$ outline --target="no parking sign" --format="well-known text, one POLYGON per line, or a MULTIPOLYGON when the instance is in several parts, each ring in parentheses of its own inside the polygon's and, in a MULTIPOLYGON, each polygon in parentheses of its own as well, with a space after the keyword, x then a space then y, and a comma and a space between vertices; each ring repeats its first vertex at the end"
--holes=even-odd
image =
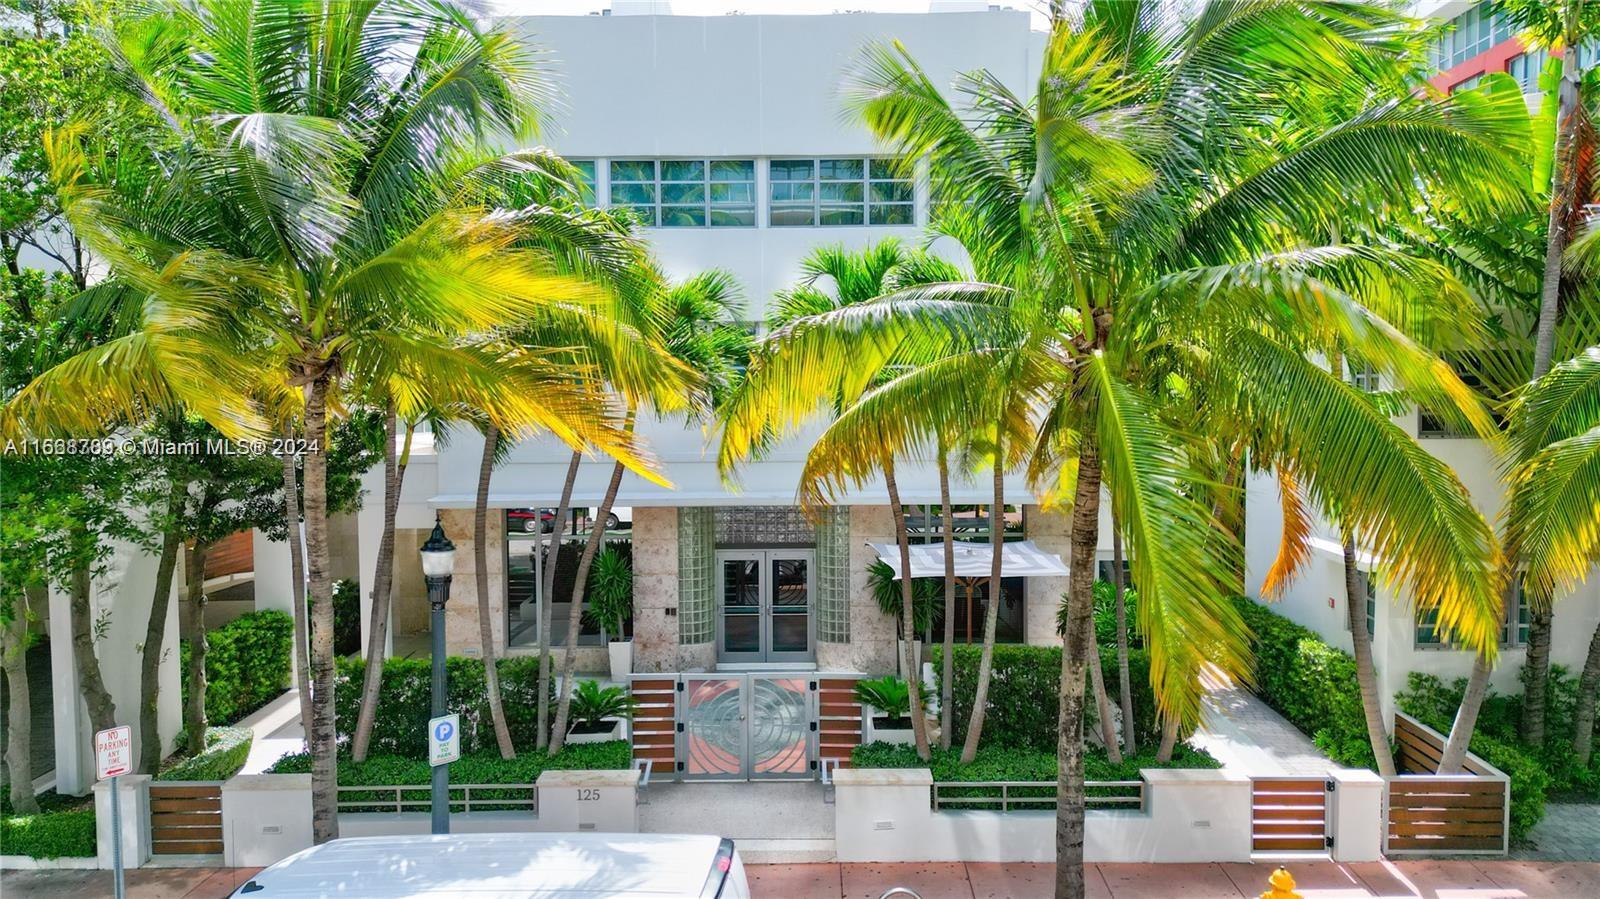
POLYGON ((428 722, 429 756, 430 764, 434 766, 448 764, 460 758, 459 714, 450 714, 432 719, 428 722))

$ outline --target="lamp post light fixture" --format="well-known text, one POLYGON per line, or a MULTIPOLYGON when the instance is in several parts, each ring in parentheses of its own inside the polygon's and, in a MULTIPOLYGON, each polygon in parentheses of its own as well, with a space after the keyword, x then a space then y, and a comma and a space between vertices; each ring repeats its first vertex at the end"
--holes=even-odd
MULTIPOLYGON (((432 718, 445 715, 446 676, 445 659, 445 606, 448 601, 456 548, 444 533, 441 520, 436 514, 436 523, 429 537, 419 550, 431 611, 432 718)), ((432 766, 431 794, 432 834, 448 834, 449 827, 448 765, 432 766)))

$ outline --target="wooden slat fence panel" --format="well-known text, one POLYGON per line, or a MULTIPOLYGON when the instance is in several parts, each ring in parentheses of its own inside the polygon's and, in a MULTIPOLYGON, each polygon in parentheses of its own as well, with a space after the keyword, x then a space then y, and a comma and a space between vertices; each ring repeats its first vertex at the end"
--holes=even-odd
POLYGON ((1327 850, 1327 784, 1323 778, 1259 778, 1252 782, 1252 851, 1260 852, 1311 851, 1319 852, 1327 850))
POLYGON ((820 677, 818 681, 818 752, 820 760, 832 760, 835 767, 848 769, 852 750, 862 742, 862 708, 854 696, 854 688, 861 678, 851 677, 820 677))
POLYGON ((1386 782, 1387 799, 1385 852, 1401 853, 1452 853, 1499 854, 1507 850, 1507 819, 1509 807, 1509 778, 1479 757, 1469 754, 1460 775, 1435 775, 1446 737, 1407 715, 1396 714, 1394 728, 1397 748, 1396 765, 1402 774, 1386 782))
POLYGON ((630 678, 630 692, 638 703, 635 709, 630 730, 632 738, 632 757, 635 761, 643 759, 651 760, 655 772, 674 772, 676 761, 676 704, 678 681, 677 675, 646 675, 630 678))
POLYGON ((149 790, 152 845, 152 854, 219 854, 223 852, 223 833, 221 809, 221 784, 217 782, 150 783, 149 790))

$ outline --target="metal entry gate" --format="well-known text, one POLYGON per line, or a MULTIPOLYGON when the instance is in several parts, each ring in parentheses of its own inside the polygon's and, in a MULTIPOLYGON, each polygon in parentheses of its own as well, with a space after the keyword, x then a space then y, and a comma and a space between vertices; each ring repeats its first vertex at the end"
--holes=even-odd
POLYGON ((815 779, 822 758, 845 758, 859 739, 860 706, 851 698, 841 706, 839 687, 845 676, 762 671, 689 674, 635 675, 629 684, 638 703, 633 729, 634 759, 649 759, 655 772, 682 780, 815 779), (854 724, 849 735, 841 731, 844 724, 854 724))
POLYGON ((1329 799, 1333 794, 1333 783, 1320 778, 1258 778, 1252 781, 1252 852, 1326 852, 1330 845, 1327 828, 1329 799))

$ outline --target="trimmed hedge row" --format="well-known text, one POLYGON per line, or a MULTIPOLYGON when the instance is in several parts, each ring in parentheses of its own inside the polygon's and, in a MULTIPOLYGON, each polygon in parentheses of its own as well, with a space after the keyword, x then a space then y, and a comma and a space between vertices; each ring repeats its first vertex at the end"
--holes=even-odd
MULTIPOLYGON (((288 613, 267 609, 246 614, 207 634, 208 648, 206 655, 206 715, 209 723, 225 725, 238 721, 270 702, 290 686, 293 643, 293 623, 288 613)), ((190 688, 187 675, 191 648, 189 640, 180 643, 180 669, 183 678, 182 691, 185 704, 190 688)))
MULTIPOLYGON (((995 645, 982 742, 986 746, 1026 748, 1054 754, 1057 740, 1061 647, 1009 644, 995 645)), ((964 741, 973 706, 982 646, 958 645, 953 648, 952 743, 964 741)), ((1160 740, 1155 701, 1149 678, 1149 656, 1146 650, 1129 649, 1129 664, 1135 710, 1135 735, 1141 744, 1155 745, 1160 740)), ((1119 687, 1116 648, 1104 646, 1099 648, 1106 686, 1115 705, 1119 687)), ((1085 733, 1098 727, 1097 710, 1093 701, 1087 704, 1085 733)), ((930 658, 936 675, 942 673, 942 646, 931 647, 930 658)))
MULTIPOLYGON (((206 728, 207 749, 202 753, 179 761, 155 776, 155 781, 222 781, 232 777, 242 769, 250 754, 254 734, 250 728, 223 727, 206 728)), ((185 741, 180 736, 179 745, 185 741)))
POLYGON ((95 812, 92 808, 75 810, 47 811, 32 815, 8 815, 0 818, 0 853, 44 859, 67 857, 93 857, 97 853, 95 812))
POLYGON ((1259 697, 1312 739, 1318 747, 1334 761, 1348 767, 1375 769, 1376 762, 1371 751, 1353 656, 1329 646, 1316 633, 1274 613, 1249 598, 1235 596, 1234 603, 1251 631, 1255 661, 1255 691, 1259 697))
MULTIPOLYGON (((419 759, 425 758, 427 721, 431 718, 431 662, 427 659, 390 658, 386 661, 368 756, 388 755, 419 759)), ((446 662, 448 683, 446 709, 461 716, 461 750, 463 755, 497 751, 487 699, 482 659, 450 656, 446 662)), ((519 750, 532 749, 536 744, 538 657, 501 658, 497 662, 504 708, 513 743, 519 750)), ((335 711, 341 741, 346 744, 357 724, 365 662, 356 656, 336 660, 335 711)), ((553 720, 555 706, 552 698, 551 715, 553 720)))
MULTIPOLYGON (((986 745, 980 748, 970 765, 959 764, 960 750, 932 748, 930 761, 922 762, 912 746, 875 742, 856 747, 852 753, 852 768, 930 768, 936 781, 945 782, 1054 781, 1059 771, 1056 753, 1024 748, 986 745)), ((1220 768, 1221 764, 1206 752, 1180 743, 1175 748, 1172 760, 1163 764, 1155 760, 1155 746, 1123 759, 1121 764, 1112 764, 1099 747, 1087 746, 1085 753, 1085 780, 1097 781, 1136 780, 1144 768, 1220 768)))

